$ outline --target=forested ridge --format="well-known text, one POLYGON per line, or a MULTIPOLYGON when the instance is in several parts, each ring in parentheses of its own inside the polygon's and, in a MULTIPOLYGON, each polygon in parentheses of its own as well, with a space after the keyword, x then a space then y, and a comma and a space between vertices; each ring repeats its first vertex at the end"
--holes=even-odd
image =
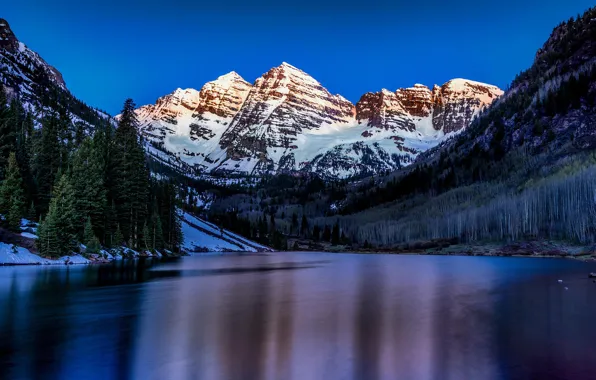
POLYGON ((54 106, 39 119, 40 127, 35 129, 34 116, 24 108, 18 96, 13 96, 9 102, 4 87, 0 86, 0 212, 4 216, 3 227, 19 233, 22 218, 39 222, 36 245, 42 257, 55 257, 78 252, 88 254, 97 253, 103 248, 120 250, 125 247, 137 250, 179 252, 182 239, 180 221, 177 215, 177 187, 173 181, 156 179, 150 175, 143 145, 137 132, 137 123, 132 100, 126 100, 117 128, 110 119, 96 118, 94 128, 82 128, 82 124, 73 123, 63 99, 53 102, 54 106))

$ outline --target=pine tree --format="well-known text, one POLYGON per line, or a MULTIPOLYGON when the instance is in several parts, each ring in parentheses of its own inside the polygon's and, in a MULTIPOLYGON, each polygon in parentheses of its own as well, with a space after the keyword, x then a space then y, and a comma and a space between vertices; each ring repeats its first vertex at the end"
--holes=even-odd
POLYGON ((99 240, 96 236, 93 236, 92 240, 91 241, 87 243, 86 248, 87 246, 86 252, 90 254, 96 254, 100 252, 101 250, 101 244, 99 240))
POLYGON ((174 218, 173 223, 171 227, 171 231, 172 239, 170 243, 171 248, 173 252, 180 252, 184 239, 182 229, 181 218, 177 215, 175 207, 174 210, 174 218))
POLYGON ((33 175, 37 184, 39 210, 43 215, 48 209, 51 197, 52 189, 61 168, 60 164, 61 158, 61 144, 58 135, 58 121, 56 116, 53 112, 43 120, 41 129, 38 133, 34 143, 35 154, 32 164, 33 175))
POLYGON ((271 213, 270 216, 270 228, 269 228, 272 233, 274 233, 276 230, 275 214, 273 213, 271 213))
POLYGON ((113 243, 111 243, 115 246, 121 246, 124 242, 125 240, 122 234, 120 227, 120 225, 118 225, 116 230, 114 234, 113 243))
POLYGON ((93 239, 95 236, 93 229, 92 223, 90 217, 87 217, 84 229, 83 240, 83 244, 87 245, 94 240, 93 239))
POLYGON ((103 240, 105 244, 111 247, 116 244, 115 235, 118 225, 117 214, 115 204, 112 199, 110 206, 106 208, 106 212, 104 218, 105 222, 104 227, 104 236, 103 240))
POLYGON ((55 257, 70 253, 76 248, 75 244, 77 236, 77 227, 75 223, 78 218, 75 206, 75 193, 69 178, 68 174, 63 174, 55 187, 53 196, 49 208, 48 214, 44 219, 41 227, 44 234, 43 240, 41 235, 38 240, 41 240, 39 248, 42 255, 55 257))
POLYGON ((86 253, 91 254, 96 254, 101 250, 101 246, 98 238, 96 237, 90 217, 88 217, 85 224, 83 241, 86 247, 86 253))
POLYGON ((115 133, 113 157, 114 167, 113 179, 114 183, 114 198, 116 202, 118 220, 124 236, 133 246, 137 246, 141 243, 140 238, 142 226, 146 222, 149 181, 149 175, 145 160, 145 153, 140 141, 137 131, 137 121, 133 101, 129 98, 124 105, 118 127, 115 133))
POLYGON ((152 240, 149 232, 149 228, 146 222, 145 222, 143 226, 142 233, 144 249, 147 250, 152 250, 155 248, 152 244, 152 240))
POLYGON ((23 180, 23 184, 25 192, 25 197, 26 201, 34 201, 37 194, 37 187, 31 169, 33 153, 33 141, 34 127, 33 116, 29 113, 27 113, 21 123, 17 136, 17 147, 16 156, 20 169, 23 180))
POLYGON ((322 235, 322 240, 326 242, 329 242, 331 239, 331 230, 329 226, 327 225, 326 224, 322 235))
POLYGON ((156 249, 162 249, 164 246, 163 234, 163 230, 162 226, 161 219, 155 210, 151 219, 152 231, 151 235, 152 239, 152 246, 156 249))
POLYGON ((7 106, 8 102, 8 99, 3 85, 0 82, 0 170, 2 170, 0 178, 4 178, 4 170, 7 166, 10 153, 16 151, 16 128, 14 114, 15 109, 11 109, 7 106))
POLYGON ((291 233, 295 232, 298 233, 298 219, 296 213, 294 213, 292 214, 291 229, 291 233))
POLYGON ((301 235, 305 237, 307 237, 309 232, 309 226, 308 221, 305 215, 303 213, 301 223, 301 235))
POLYGON ((340 241, 340 230, 337 221, 333 227, 333 228, 331 236, 331 241, 332 245, 338 245, 340 241))
POLYGON ((320 237, 320 227, 317 225, 315 225, 313 229, 313 231, 312 236, 314 241, 319 241, 320 237))
POLYGON ((62 248, 60 247, 59 234, 59 230, 55 223, 57 218, 55 210, 51 210, 48 214, 45 219, 40 220, 40 224, 38 228, 38 238, 36 242, 37 247, 41 255, 45 257, 60 257, 63 252, 62 248))
POLYGON ((37 220, 37 212, 33 201, 31 201, 30 206, 27 213, 27 218, 31 221, 33 222, 37 220))
POLYGON ((58 118, 57 129, 59 141, 62 142, 59 146, 59 164, 61 168, 65 168, 69 162, 69 158, 70 152, 74 150, 74 142, 72 136, 72 128, 73 130, 72 119, 70 113, 65 107, 58 107, 58 118))
MULTIPOLYGON (((105 216, 107 207, 106 192, 104 185, 104 175, 99 153, 95 148, 91 139, 85 139, 73 157, 71 168, 71 181, 75 194, 75 206, 78 214, 83 218, 90 217, 95 232, 93 236, 104 236, 105 216)), ((80 219, 76 224, 81 225, 86 221, 80 219)))
POLYGON ((20 227, 20 221, 24 211, 24 199, 21 176, 15 153, 11 152, 9 155, 7 168, 5 169, 6 177, 0 187, 0 213, 5 214, 8 223, 8 227, 14 231, 18 231, 20 227))
POLYGON ((103 239, 105 243, 110 244, 118 223, 117 218, 117 212, 115 202, 114 169, 114 165, 112 152, 114 147, 113 142, 114 128, 108 121, 97 126, 92 138, 94 150, 103 175, 103 184, 105 191, 107 208, 104 217, 103 230, 103 239))

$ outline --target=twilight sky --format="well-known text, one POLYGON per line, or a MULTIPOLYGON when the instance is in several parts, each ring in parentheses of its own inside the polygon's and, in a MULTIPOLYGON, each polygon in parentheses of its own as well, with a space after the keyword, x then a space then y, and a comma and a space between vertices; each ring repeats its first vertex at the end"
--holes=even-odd
POLYGON ((387 88, 391 90, 420 83, 430 86, 461 77, 506 87, 517 73, 531 65, 535 53, 558 23, 580 13, 593 5, 591 0, 504 0, 497 1, 445 0, 408 1, 394 0, 306 0, 293 2, 266 0, 172 0, 166 1, 144 0, 20 0, 3 3, 0 16, 7 19, 18 38, 62 72, 68 87, 74 95, 91 105, 117 115, 125 98, 132 97, 138 105, 150 103, 179 87, 200 88, 204 83, 233 70, 251 83, 269 69, 285 61, 306 71, 333 93, 339 93, 355 103, 364 92, 387 88))

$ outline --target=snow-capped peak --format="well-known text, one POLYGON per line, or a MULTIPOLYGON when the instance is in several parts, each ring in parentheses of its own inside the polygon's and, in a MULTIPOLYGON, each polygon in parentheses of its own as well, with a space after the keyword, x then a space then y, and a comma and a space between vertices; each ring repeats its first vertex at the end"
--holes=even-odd
POLYGON ((284 61, 283 61, 279 67, 283 67, 299 71, 303 71, 294 66, 284 61))
POLYGON ((484 83, 466 79, 460 78, 455 78, 445 83, 442 87, 445 88, 451 89, 451 90, 460 92, 465 91, 470 88, 484 88, 489 89, 495 91, 498 95, 502 95, 503 91, 501 91, 498 87, 484 83))
POLYGON ((232 71, 228 73, 220 76, 214 81, 211 82, 216 82, 222 85, 228 85, 233 82, 236 81, 241 81, 246 82, 237 72, 233 71, 232 71))

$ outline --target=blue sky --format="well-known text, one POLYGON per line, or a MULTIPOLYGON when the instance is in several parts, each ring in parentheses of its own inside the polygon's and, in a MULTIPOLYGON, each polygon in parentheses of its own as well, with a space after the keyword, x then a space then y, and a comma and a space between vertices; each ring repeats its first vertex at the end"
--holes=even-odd
POLYGON ((266 0, 246 1, 238 0, 186 1, 122 0, 84 1, 62 0, 19 0, 3 4, 0 16, 7 19, 18 38, 61 71, 70 90, 83 101, 114 114, 118 113, 125 98, 132 97, 138 105, 150 103, 179 87, 199 88, 206 82, 234 69, 250 83, 269 69, 285 61, 309 73, 333 93, 339 93, 355 103, 364 92, 387 88, 393 90, 419 83, 431 86, 459 77, 490 83, 504 88, 518 72, 530 66, 536 52, 559 22, 581 13, 593 4, 586 0, 525 0, 477 1, 462 0, 390 1, 376 0, 356 1, 325 0, 292 2, 266 0))

